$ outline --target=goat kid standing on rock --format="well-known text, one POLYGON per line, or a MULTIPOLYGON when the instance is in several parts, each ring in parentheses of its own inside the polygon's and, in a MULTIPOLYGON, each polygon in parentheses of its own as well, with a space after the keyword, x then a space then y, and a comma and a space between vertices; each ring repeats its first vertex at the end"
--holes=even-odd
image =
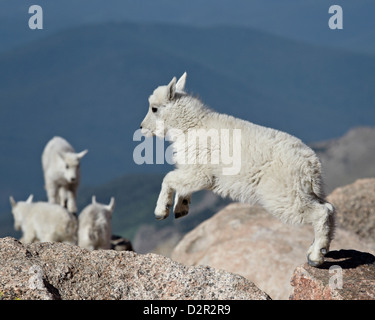
POLYGON ((49 203, 54 203, 59 204, 63 207, 67 208, 70 213, 77 213, 76 199, 76 195, 80 180, 80 161, 86 154, 89 150, 85 150, 79 153, 75 153, 73 147, 64 139, 60 137, 53 137, 47 144, 42 155, 42 164, 45 182, 45 187, 47 194, 49 203))
POLYGON ((185 92, 186 73, 176 82, 175 76, 168 85, 158 87, 149 98, 149 110, 141 125, 142 133, 149 137, 155 135, 161 138, 167 137, 172 144, 176 169, 168 173, 163 180, 155 211, 156 219, 165 219, 168 215, 173 202, 173 193, 176 192, 174 208, 175 218, 187 215, 192 193, 204 189, 210 190, 224 197, 228 196, 237 201, 248 203, 258 202, 269 212, 284 222, 295 223, 309 223, 313 225, 315 238, 307 253, 308 264, 319 267, 324 261, 324 256, 328 251, 333 236, 335 209, 325 198, 322 187, 321 164, 314 151, 295 137, 280 131, 264 127, 227 115, 215 112, 207 108, 201 101, 185 92), (228 168, 229 160, 232 160, 232 167, 228 168), (233 150, 233 158, 229 154, 229 150, 233 150))

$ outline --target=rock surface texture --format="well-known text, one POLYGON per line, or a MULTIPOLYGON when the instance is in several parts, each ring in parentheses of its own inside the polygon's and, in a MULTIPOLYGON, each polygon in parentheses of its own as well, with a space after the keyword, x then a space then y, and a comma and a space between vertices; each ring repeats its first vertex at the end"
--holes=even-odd
POLYGON ((367 179, 360 179, 351 184, 336 189, 326 198, 336 207, 337 215, 337 225, 340 227, 353 232, 360 236, 363 239, 370 242, 375 243, 375 178, 367 179))
POLYGON ((0 239, 0 289, 1 299, 64 299, 106 299, 110 300, 115 299, 258 299, 262 300, 269 299, 269 296, 256 287, 253 283, 240 276, 208 267, 188 267, 162 256, 154 254, 148 254, 142 255, 127 251, 121 252, 110 250, 98 250, 90 252, 77 246, 59 243, 37 243, 24 245, 12 237, 0 239))
POLYGON ((295 269, 291 282, 294 290, 289 299, 296 300, 375 300, 375 257, 369 253, 365 253, 353 250, 341 250, 339 251, 332 251, 326 256, 326 260, 320 268, 313 268, 306 264, 295 269))

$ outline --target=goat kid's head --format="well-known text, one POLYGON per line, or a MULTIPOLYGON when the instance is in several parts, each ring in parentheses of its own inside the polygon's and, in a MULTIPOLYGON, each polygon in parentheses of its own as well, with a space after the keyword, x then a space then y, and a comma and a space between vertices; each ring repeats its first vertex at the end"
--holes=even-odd
POLYGON ((154 90, 153 94, 149 98, 149 110, 140 127, 143 135, 147 137, 156 136, 164 138, 169 127, 174 125, 169 123, 170 121, 170 113, 175 111, 172 110, 174 103, 181 95, 185 95, 184 91, 187 75, 186 72, 177 81, 175 76, 168 85, 160 86, 154 90))
POLYGON ((98 205, 102 207, 107 213, 110 219, 112 216, 112 214, 114 210, 115 206, 115 198, 111 196, 110 203, 107 205, 97 203, 95 194, 94 196, 93 194, 92 199, 92 205, 98 205))
POLYGON ((21 230, 21 226, 23 221, 23 212, 26 212, 24 206, 28 204, 31 204, 33 200, 33 195, 31 194, 26 201, 21 201, 17 203, 11 195, 9 199, 12 208, 12 212, 14 219, 14 229, 17 231, 21 230))
POLYGON ((78 181, 80 173, 80 160, 85 156, 88 151, 89 150, 84 150, 83 152, 77 153, 68 152, 66 153, 59 153, 59 155, 62 161, 62 168, 64 177, 68 183, 75 183, 78 181))

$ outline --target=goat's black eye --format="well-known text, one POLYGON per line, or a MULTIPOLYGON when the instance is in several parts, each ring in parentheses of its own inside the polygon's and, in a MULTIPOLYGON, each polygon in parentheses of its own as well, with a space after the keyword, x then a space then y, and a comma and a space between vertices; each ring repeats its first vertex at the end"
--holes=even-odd
POLYGON ((69 165, 66 165, 66 169, 69 169, 69 165))
POLYGON ((158 109, 156 107, 152 107, 152 112, 155 113, 156 113, 158 109))

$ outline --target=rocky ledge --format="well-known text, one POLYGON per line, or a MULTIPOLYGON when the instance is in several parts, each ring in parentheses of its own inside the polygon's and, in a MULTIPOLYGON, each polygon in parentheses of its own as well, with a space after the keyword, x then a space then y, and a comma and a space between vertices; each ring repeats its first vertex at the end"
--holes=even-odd
POLYGON ((264 300, 270 299, 268 295, 256 287, 253 283, 241 276, 209 267, 188 267, 162 256, 154 254, 147 254, 143 255, 125 251, 121 252, 110 250, 99 250, 91 252, 76 246, 59 243, 37 243, 25 245, 13 238, 8 237, 0 239, 0 299, 25 299, 52 300, 85 299, 106 300, 129 299, 248 299, 264 300))

